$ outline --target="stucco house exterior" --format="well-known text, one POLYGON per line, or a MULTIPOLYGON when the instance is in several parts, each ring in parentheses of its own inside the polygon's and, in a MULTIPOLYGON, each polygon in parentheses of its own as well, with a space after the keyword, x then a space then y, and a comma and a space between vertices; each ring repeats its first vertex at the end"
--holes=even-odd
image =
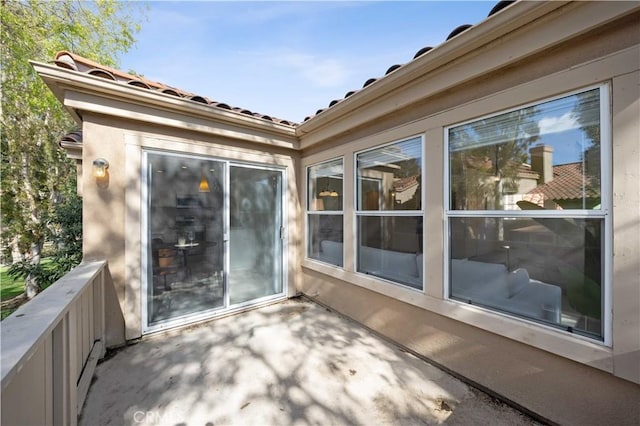
POLYGON ((482 23, 457 27, 443 44, 423 49, 401 66, 396 66, 298 124, 249 111, 96 64, 71 52, 60 52, 53 63, 32 65, 81 126, 83 131, 65 136, 61 144, 78 163, 78 188, 83 197, 84 260, 107 260, 114 285, 107 294, 106 331, 108 346, 302 294, 344 314, 463 378, 551 421, 568 424, 633 424, 640 419, 640 102, 640 3, 636 2, 500 2, 482 23))

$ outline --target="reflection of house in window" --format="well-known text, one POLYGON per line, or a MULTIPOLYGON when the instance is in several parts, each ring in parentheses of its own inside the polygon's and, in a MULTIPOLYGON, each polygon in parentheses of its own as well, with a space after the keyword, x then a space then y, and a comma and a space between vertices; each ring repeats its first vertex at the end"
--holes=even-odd
POLYGON ((587 167, 592 151, 585 152, 586 161, 573 162, 565 164, 553 165, 553 147, 542 145, 531 149, 532 164, 531 169, 540 176, 537 181, 540 186, 535 186, 527 191, 520 191, 524 194, 517 204, 522 210, 541 208, 549 210, 582 209, 595 209, 600 203, 600 193, 599 184, 596 177, 590 175, 587 167))
MULTIPOLYGON (((474 190, 467 189, 467 208, 476 209, 494 205, 495 191, 501 195, 498 204, 504 210, 526 210, 542 208, 546 210, 591 209, 597 208, 600 204, 600 191, 597 176, 590 176, 588 168, 589 161, 581 161, 564 164, 553 165, 553 148, 546 145, 540 145, 530 149, 531 159, 531 164, 523 163, 516 168, 516 178, 514 182, 500 177, 498 173, 492 176, 490 171, 494 168, 492 160, 467 157, 466 162, 467 168, 472 168, 480 173, 479 181, 474 190), (492 189, 494 185, 498 186, 497 192, 492 189)), ((584 156, 589 160, 590 152, 586 151, 584 156)))
POLYGON ((419 175, 415 175, 404 178, 396 179, 393 184, 393 192, 396 204, 403 204, 409 201, 414 197, 419 186, 418 183, 419 175))
POLYGON ((522 199, 527 203, 518 203, 525 210, 528 202, 545 209, 595 209, 600 203, 600 197, 599 188, 595 187, 591 185, 591 178, 583 173, 583 164, 580 162, 558 165, 552 167, 552 179, 528 192, 522 199))
POLYGON ((389 209, 383 201, 385 192, 383 189, 384 182, 388 182, 392 177, 392 173, 388 173, 385 179, 384 173, 371 170, 366 170, 366 177, 362 177, 360 181, 360 189, 363 196, 363 205, 360 207, 364 210, 382 210, 389 209), (377 177, 369 177, 374 174, 377 177))
POLYGON ((502 205, 505 210, 521 210, 517 203, 523 199, 525 194, 536 187, 540 174, 534 170, 532 170, 532 165, 525 163, 521 163, 517 169, 517 190, 512 190, 509 188, 503 188, 502 193, 502 205))

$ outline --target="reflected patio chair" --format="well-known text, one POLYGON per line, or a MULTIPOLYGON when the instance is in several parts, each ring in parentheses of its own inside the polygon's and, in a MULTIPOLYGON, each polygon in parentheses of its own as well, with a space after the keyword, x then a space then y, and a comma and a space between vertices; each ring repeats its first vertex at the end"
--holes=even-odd
POLYGON ((177 274, 179 270, 179 265, 177 259, 178 259, 176 249, 162 247, 164 242, 160 239, 153 239, 152 244, 153 270, 154 277, 158 276, 162 278, 163 286, 163 290, 167 291, 171 290, 171 283, 167 281, 167 276, 172 276, 177 274))

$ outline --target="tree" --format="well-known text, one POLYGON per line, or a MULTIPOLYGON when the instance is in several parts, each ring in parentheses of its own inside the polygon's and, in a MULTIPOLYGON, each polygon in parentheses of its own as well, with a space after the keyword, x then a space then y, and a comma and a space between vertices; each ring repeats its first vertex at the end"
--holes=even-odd
POLYGON ((60 198, 64 188, 72 178, 75 168, 57 144, 61 136, 77 126, 29 64, 29 60, 50 61, 58 50, 68 50, 110 66, 117 66, 118 56, 132 47, 135 41, 134 36, 140 29, 139 23, 145 11, 139 5, 109 0, 86 2, 80 0, 36 1, 2 0, 0 9, 1 27, 2 98, 1 169, 0 195, 2 207, 2 246, 10 245, 15 260, 27 260, 34 267, 27 274, 25 293, 30 298, 39 290, 37 270, 43 245, 48 234, 54 205, 60 198))

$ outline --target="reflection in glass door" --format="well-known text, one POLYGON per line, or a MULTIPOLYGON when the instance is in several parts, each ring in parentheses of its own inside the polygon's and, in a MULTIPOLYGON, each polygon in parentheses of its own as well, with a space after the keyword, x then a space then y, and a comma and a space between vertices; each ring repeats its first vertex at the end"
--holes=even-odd
POLYGON ((234 305, 281 293, 283 289, 283 262, 282 225, 283 221, 282 202, 282 171, 234 165, 230 167, 230 179, 231 185, 229 202, 230 207, 229 262, 229 304, 234 305))
POLYGON ((144 198, 147 209, 142 220, 146 236, 143 240, 143 275, 145 279, 143 294, 143 315, 145 319, 145 329, 156 329, 184 323, 209 316, 216 312, 260 301, 266 298, 282 295, 284 287, 283 256, 283 171, 237 164, 200 157, 163 153, 146 152, 144 161, 146 173, 144 198))
POLYGON ((146 153, 147 193, 146 301, 147 325, 151 327, 169 320, 223 307, 225 299, 224 288, 224 192, 225 162, 193 157, 150 153, 146 153))

